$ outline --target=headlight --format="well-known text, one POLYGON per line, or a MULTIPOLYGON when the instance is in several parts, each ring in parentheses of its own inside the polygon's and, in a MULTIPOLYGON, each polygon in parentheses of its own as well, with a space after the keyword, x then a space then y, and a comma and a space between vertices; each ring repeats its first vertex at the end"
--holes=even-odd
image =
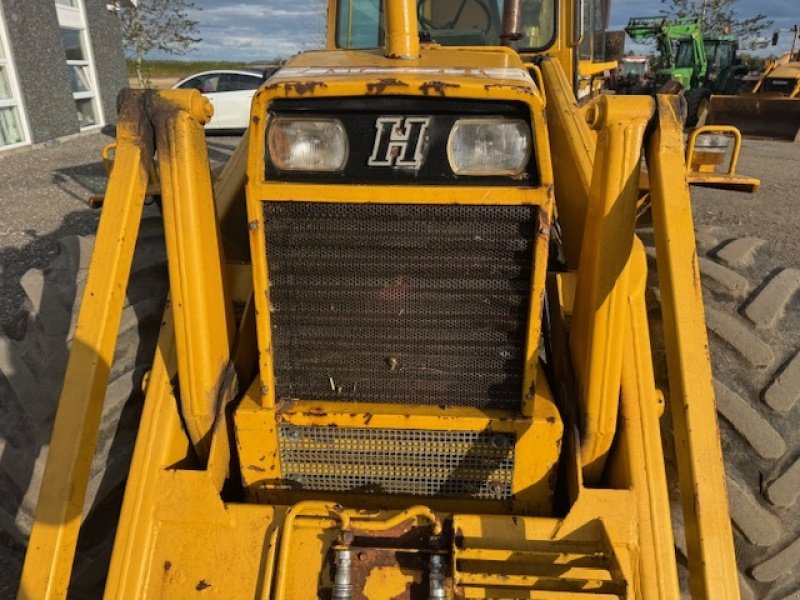
POLYGON ((725 152, 728 148, 732 140, 730 136, 722 134, 701 134, 696 137, 695 148, 707 151, 725 152))
POLYGON ((498 119, 461 119, 457 121, 450 132, 447 151, 450 164, 454 173, 461 175, 518 175, 523 172, 529 160, 531 149, 531 135, 529 126, 525 121, 517 119, 498 119))
POLYGON ((279 117, 272 120, 269 127, 268 140, 269 155, 273 163, 279 170, 338 171, 343 169, 347 159, 349 147, 346 133, 341 121, 334 119, 300 119, 279 117))

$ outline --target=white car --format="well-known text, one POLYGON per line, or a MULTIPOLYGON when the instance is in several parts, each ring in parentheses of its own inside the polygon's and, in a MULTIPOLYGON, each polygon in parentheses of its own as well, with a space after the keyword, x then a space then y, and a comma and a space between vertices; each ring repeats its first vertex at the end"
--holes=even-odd
POLYGON ((199 73, 182 80, 173 86, 174 89, 197 89, 209 99, 214 108, 214 114, 211 120, 206 126, 206 130, 244 130, 248 126, 251 102, 256 90, 265 80, 264 74, 255 72, 231 70, 219 70, 199 73))

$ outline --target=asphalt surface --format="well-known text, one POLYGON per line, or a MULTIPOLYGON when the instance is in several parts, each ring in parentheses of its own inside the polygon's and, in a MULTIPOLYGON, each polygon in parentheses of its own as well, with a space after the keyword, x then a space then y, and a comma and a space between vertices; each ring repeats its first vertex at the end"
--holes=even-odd
MULTIPOLYGON (((7 154, 0 152, 0 328, 10 321, 17 312, 25 296, 18 280, 28 269, 45 267, 58 252, 58 239, 66 236, 92 234, 96 229, 100 212, 87 206, 89 196, 103 194, 107 180, 100 153, 103 147, 114 139, 102 133, 92 133, 52 145, 14 151, 7 154)), ((210 136, 208 140, 210 160, 215 163, 224 161, 234 149, 239 138, 210 136)))
MULTIPOLYGON (((24 297, 18 280, 28 269, 44 267, 58 251, 57 239, 65 236, 95 232, 100 212, 89 208, 85 202, 90 195, 102 194, 107 180, 99 152, 112 138, 100 133, 78 137, 49 147, 41 147, 0 155, 0 292, 0 327, 16 314, 24 297)), ((739 167, 740 172, 761 177, 763 182, 759 193, 751 194, 700 188, 692 190, 697 227, 713 227, 733 236, 749 235, 768 239, 776 262, 788 266, 800 265, 800 144, 785 142, 745 140, 739 167)), ((208 137, 209 155, 212 163, 224 161, 234 148, 239 137, 208 137)))

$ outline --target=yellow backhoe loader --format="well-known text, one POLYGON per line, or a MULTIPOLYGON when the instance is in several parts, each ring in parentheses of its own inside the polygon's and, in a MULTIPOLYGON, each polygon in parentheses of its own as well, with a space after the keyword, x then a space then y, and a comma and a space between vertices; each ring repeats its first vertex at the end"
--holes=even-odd
MULTIPOLYGON (((17 595, 20 600, 65 598, 386 599, 402 598, 675 599, 685 592, 696 598, 735 600, 740 594, 703 306, 698 255, 692 218, 679 97, 603 96, 579 109, 575 97, 576 50, 581 40, 580 2, 569 0, 330 0, 326 49, 299 54, 261 87, 254 97, 247 136, 212 183, 203 125, 211 116, 210 104, 196 91, 127 90, 121 94, 114 160, 74 333, 17 595), (159 266, 151 230, 162 217, 169 290, 153 358, 142 361, 143 341, 132 349, 126 317, 147 312, 140 295, 143 275, 159 266), (144 398, 129 467, 112 464, 108 438, 120 435, 119 374, 139 372, 144 398), (658 269, 648 285, 648 261, 658 269), (667 405, 672 424, 660 426, 667 405), (647 195, 639 192, 646 165, 647 195)), ((765 548, 737 550, 759 577, 741 576, 757 591, 776 589, 765 548)), ((766 359, 755 346, 745 349, 759 364, 748 381, 772 376, 778 348, 766 359)), ((749 374, 729 355, 726 366, 744 378, 749 374)), ((720 331, 728 323, 721 307, 712 316, 720 331)), ((755 508, 741 501, 733 506, 748 518, 755 508)), ((158 304, 160 289, 148 288, 147 299, 158 304)), ((740 243, 737 256, 759 258, 740 243)), ((736 455, 749 470, 761 463, 736 455)))

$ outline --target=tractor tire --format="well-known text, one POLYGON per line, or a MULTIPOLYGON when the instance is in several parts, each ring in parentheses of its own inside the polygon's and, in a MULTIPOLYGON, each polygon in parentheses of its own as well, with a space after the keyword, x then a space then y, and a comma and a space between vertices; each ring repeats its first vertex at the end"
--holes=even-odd
MULTIPOLYGON (((716 230, 698 231, 698 250, 720 430, 742 598, 769 600, 800 598, 800 402, 800 268, 776 265, 770 260, 767 241, 752 237, 730 237, 716 230)), ((671 419, 667 413, 662 421, 668 466, 682 590, 687 590, 686 551, 671 437, 671 419)), ((657 384, 667 391, 666 375, 657 287, 650 285, 650 316, 657 384)), ((640 236, 648 244, 652 230, 640 236)), ((649 258, 655 257, 654 248, 649 247, 649 258)), ((652 273, 651 285, 657 281, 652 273)))
MULTIPOLYGON (((70 236, 59 241, 60 252, 46 268, 29 270, 20 280, 26 296, 22 309, 0 335, 0 598, 11 598, 15 596, 45 465, 51 432, 95 237, 70 236)), ((68 598, 100 598, 113 542, 116 520, 121 503, 142 406, 142 379, 152 362, 168 287, 163 231, 160 217, 147 208, 141 227, 107 389, 94 460, 92 464, 78 546, 68 598)))
POLYGON ((704 122, 708 108, 711 95, 711 91, 706 88, 699 88, 697 89, 688 90, 683 94, 686 102, 687 115, 685 125, 688 128, 693 128, 697 126, 700 121, 704 122))

